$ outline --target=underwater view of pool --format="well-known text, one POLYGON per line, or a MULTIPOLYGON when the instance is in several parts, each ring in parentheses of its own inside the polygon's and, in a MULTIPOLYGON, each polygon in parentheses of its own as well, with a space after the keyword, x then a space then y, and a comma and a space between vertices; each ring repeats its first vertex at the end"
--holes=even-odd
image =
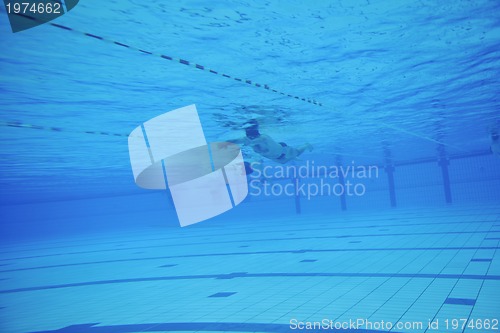
POLYGON ((0 242, 0 333, 248 332, 495 332, 499 330, 500 302, 500 2, 496 1, 373 1, 369 0, 301 1, 105 1, 5 0, 0 9, 0 242))

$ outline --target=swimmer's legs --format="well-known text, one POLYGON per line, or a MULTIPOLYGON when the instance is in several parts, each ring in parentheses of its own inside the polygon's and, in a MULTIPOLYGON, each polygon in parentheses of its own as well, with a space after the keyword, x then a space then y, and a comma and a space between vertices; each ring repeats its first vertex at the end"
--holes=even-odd
POLYGON ((284 164, 296 158, 302 154, 307 150, 308 151, 312 151, 313 149, 312 145, 308 143, 296 148, 290 147, 288 146, 287 152, 285 157, 277 161, 283 164, 284 164))
POLYGON ((296 151, 296 157, 300 155, 306 151, 307 149, 310 153, 313 149, 313 146, 311 144, 307 143, 295 149, 296 151))

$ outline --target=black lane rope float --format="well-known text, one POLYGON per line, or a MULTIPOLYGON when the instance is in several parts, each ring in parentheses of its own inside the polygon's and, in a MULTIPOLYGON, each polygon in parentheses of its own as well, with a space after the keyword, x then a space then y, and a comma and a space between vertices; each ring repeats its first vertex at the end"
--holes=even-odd
MULTIPOLYGON (((262 84, 251 81, 253 80, 239 78, 214 70, 202 65, 183 59, 149 51, 130 45, 94 34, 82 31, 63 25, 50 22, 45 23, 59 29, 77 33, 85 36, 91 38, 116 45, 125 48, 137 51, 143 54, 155 56, 167 60, 220 76, 242 83, 269 91, 280 95, 323 107, 323 104, 313 99, 293 95, 272 88, 266 84, 262 84)), ((461 148, 429 137, 424 135, 396 127, 377 120, 377 124, 415 137, 455 149, 462 151, 466 151, 461 148)), ((36 18, 25 14, 16 13, 14 14, 34 21, 41 21, 36 18)), ((122 136, 121 134, 116 136, 122 136)))
MULTIPOLYGON (((64 25, 48 22, 47 24, 60 29, 74 32, 82 34, 85 36, 106 42, 137 51, 143 54, 155 56, 184 65, 216 75, 252 86, 270 91, 277 94, 316 105, 322 106, 322 104, 313 99, 301 97, 283 92, 272 88, 268 85, 255 82, 249 79, 239 78, 214 70, 202 65, 187 60, 149 51, 142 49, 117 41, 94 34, 81 31, 72 28, 64 25)), ((40 21, 36 18, 25 14, 17 13, 15 14, 29 20, 40 21)))
POLYGON ((0 125, 9 127, 22 128, 26 128, 58 132, 76 133, 81 134, 89 134, 109 136, 127 137, 130 135, 126 134, 115 133, 100 131, 78 131, 65 129, 58 127, 47 126, 43 126, 25 123, 17 121, 0 121, 0 125))
MULTIPOLYGON (((128 134, 124 134, 99 131, 78 131, 57 127, 35 125, 33 124, 24 123, 17 121, 0 121, 0 126, 3 126, 19 128, 26 128, 49 131, 82 134, 87 134, 100 135, 114 137, 128 137, 128 134)), ((392 163, 396 166, 401 166, 421 164, 434 162, 439 159, 435 157, 429 157, 404 161, 396 161, 392 163)), ((465 154, 450 154, 448 157, 450 160, 483 156, 487 156, 492 154, 490 151, 486 150, 469 152, 465 154)), ((336 153, 336 155, 351 157, 355 156, 362 157, 372 157, 379 158, 374 156, 357 155, 336 153)), ((383 168, 385 164, 379 164, 378 167, 383 168)))

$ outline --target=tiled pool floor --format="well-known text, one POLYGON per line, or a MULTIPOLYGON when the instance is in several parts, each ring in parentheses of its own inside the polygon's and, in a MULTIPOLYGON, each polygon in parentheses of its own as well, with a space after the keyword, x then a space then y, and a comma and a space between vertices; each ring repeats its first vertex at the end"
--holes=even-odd
POLYGON ((205 222, 190 228, 150 229, 17 244, 5 245, 0 249, 0 332, 58 332, 65 333, 88 332, 291 332, 300 323, 331 320, 330 325, 344 325, 350 321, 364 320, 372 329, 395 332, 494 332, 495 320, 500 319, 500 207, 451 208, 396 211, 365 214, 350 214, 252 222, 215 223, 205 222), (462 319, 472 319, 466 328, 462 329, 462 319), (408 328, 388 327, 399 322, 408 328), (429 319, 434 326, 428 329, 429 319))

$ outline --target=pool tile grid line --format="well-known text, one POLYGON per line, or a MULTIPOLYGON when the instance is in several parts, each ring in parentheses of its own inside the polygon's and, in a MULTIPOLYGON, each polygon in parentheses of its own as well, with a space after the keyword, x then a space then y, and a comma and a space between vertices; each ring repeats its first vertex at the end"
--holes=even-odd
MULTIPOLYGON (((372 312, 373 313, 367 317, 370 318, 381 309, 383 305, 390 301, 391 298, 396 296, 398 292, 396 292, 380 306, 372 312)), ((407 312, 415 303, 418 299, 418 297, 416 301, 411 304, 410 305, 401 315, 398 320, 398 321, 402 319, 407 312)), ((421 295, 426 291, 429 286, 431 286, 435 279, 434 277, 427 285, 421 295)), ((409 283, 410 283, 413 278, 409 278, 407 282, 402 286, 398 289, 398 291, 400 290, 409 283)), ((410 262, 403 266, 400 270, 400 272, 406 268, 408 266, 412 264, 410 262)), ((419 254, 417 258, 422 257, 427 253, 423 252, 419 254)), ((426 266, 424 266, 420 268, 420 269, 417 273, 423 272, 421 271, 424 270, 426 266)), ((433 258, 437 258, 439 254, 440 253, 435 253, 433 258)), ((383 282, 384 284, 390 280, 390 278, 383 282)), ((335 319, 337 320, 342 317, 342 315, 338 317, 335 319)), ((454 257, 459 254, 457 252, 454 257)), ((432 258, 431 260, 427 262, 432 262, 432 258)), ((435 240, 436 243, 439 240, 435 240)), ((450 261, 452 260, 451 258, 450 261)), ((359 301, 358 304, 360 303, 359 301)))
MULTIPOLYGON (((470 311, 469 316, 467 319, 468 321, 470 320, 475 308, 477 300, 478 300, 481 294, 481 292, 483 289, 485 283, 486 282, 482 281, 478 291, 474 300, 474 304, 471 304, 472 307, 470 311)), ((490 261, 486 270, 486 274, 488 274, 491 268, 492 264, 492 262, 490 261)), ((497 251, 498 250, 495 250, 494 255, 495 256, 497 251)))
MULTIPOLYGON (((488 246, 491 244, 486 241, 478 246, 458 246, 459 244, 463 244, 474 245, 475 240, 481 237, 476 234, 458 234, 448 238, 445 234, 440 237, 437 236, 429 239, 435 243, 430 243, 426 242, 421 244, 427 246, 420 249, 421 253, 419 253, 418 257, 425 257, 431 254, 436 258, 442 253, 450 252, 450 254, 454 251, 456 252, 454 257, 449 258, 447 255, 446 257, 449 263, 455 256, 459 257, 464 255, 464 251, 467 251, 467 260, 463 262, 467 262, 471 265, 488 265, 495 259, 495 255, 491 255, 490 251, 480 252, 484 255, 476 255, 477 251, 486 250, 492 250, 496 252, 499 246, 488 246), (429 245, 433 246, 436 244, 442 245, 441 246, 441 249, 437 249, 425 248, 430 246, 429 245), (446 246, 442 246, 444 244, 441 240, 446 240, 446 246), (434 251, 430 253, 426 253, 426 251, 434 251), (452 246, 454 249, 450 250, 452 246), (485 243, 487 246, 483 246, 485 243), (471 239, 473 241, 471 244, 471 239)), ((306 248, 299 249, 295 250, 285 251, 283 252, 289 253, 296 253, 298 256, 297 265, 305 265, 303 268, 308 270, 312 267, 318 265, 323 264, 323 256, 317 257, 313 254, 318 253, 328 253, 319 248, 317 252, 313 249, 308 249, 306 245, 306 248), (300 264, 300 260, 318 260, 317 262, 313 262, 300 264)), ((239 290, 236 288, 228 288, 221 287, 214 289, 212 294, 208 293, 201 296, 207 299, 212 299, 217 302, 226 302, 232 300, 234 296, 239 300, 238 294, 239 290), (217 292, 222 293, 232 292, 236 293, 231 296, 223 297, 209 297, 217 292)), ((421 281, 426 283, 430 282, 433 278, 432 274, 421 275, 420 278, 418 276, 415 276, 415 272, 411 272, 407 273, 407 278, 402 275, 398 276, 385 276, 382 268, 379 275, 372 276, 376 278, 381 278, 385 280, 390 279, 388 280, 398 277, 402 277, 405 279, 399 280, 399 285, 403 284, 407 285, 408 282, 417 279, 414 281, 421 281), (423 277, 425 277, 424 279, 420 279, 423 277)), ((220 274, 214 278, 218 281, 233 281, 233 280, 247 277, 251 277, 253 279, 256 277, 263 279, 265 281, 270 278, 287 278, 286 272, 283 276, 278 275, 270 276, 266 276, 266 274, 262 274, 262 276, 254 276, 250 273, 239 272, 239 273, 220 274)), ((443 274, 440 278, 447 278, 450 282, 457 278, 472 278, 476 281, 481 281, 481 283, 485 283, 481 279, 477 280, 479 277, 488 275, 488 274, 478 275, 479 274, 474 275, 475 273, 477 271, 472 271, 474 274, 470 274, 463 276, 459 274, 443 274)), ((359 282, 362 280, 366 282, 373 281, 371 277, 363 277, 362 274, 358 275, 356 280, 352 280, 350 276, 330 276, 339 279, 344 279, 350 281, 354 281, 359 282)), ((175 264, 182 265, 181 256, 173 256, 179 258, 174 262, 169 262, 168 257, 165 262, 156 264, 152 262, 152 267, 154 268, 159 266, 163 264, 167 266, 175 264)), ((365 249, 355 249, 351 252, 346 252, 351 249, 342 248, 334 249, 339 252, 346 253, 347 258, 352 255, 347 255, 347 253, 364 253, 360 251, 365 251, 365 249)), ((364 240, 362 244, 367 245, 371 245, 378 241, 373 238, 364 240)), ((354 304, 354 310, 356 307, 360 307, 360 309, 366 308, 367 302, 366 304, 362 301, 354 304)), ((390 300, 398 295, 398 292, 394 292, 393 295, 387 297, 382 300, 385 300, 384 304, 390 300)), ((292 278, 298 279, 303 277, 308 278, 314 278, 314 276, 301 276, 299 272, 299 274, 290 276, 292 278)), ((382 311, 384 308, 382 305, 377 308, 372 306, 374 313, 379 310, 383 312, 380 313, 385 313, 386 310, 382 311)), ((461 304, 449 304, 452 306, 465 307, 469 307, 473 308, 473 305, 461 304)), ((382 287, 379 286, 376 290, 371 293, 373 299, 377 298, 377 290, 381 290, 382 287)), ((407 250, 400 249, 401 255, 403 258, 405 255, 405 251, 416 251, 414 250, 407 250)), ((372 253, 375 255, 377 250, 381 252, 385 250, 382 250, 372 248, 372 253)), ((307 309, 307 306, 314 308, 314 302, 309 305, 305 304, 304 310, 307 309)), ((297 244, 302 245, 310 243, 310 240, 305 241, 297 244)), ((259 314, 256 313, 254 318, 256 322, 258 322, 259 314)), ((379 269, 375 263, 372 267, 374 268, 372 271, 377 272, 376 268, 379 269)), ((301 299, 307 302, 307 297, 305 293, 301 299)), ((319 273, 317 276, 319 281, 324 278, 319 273)), ((419 264, 420 270, 417 271, 417 273, 426 267, 419 264)), ((391 283, 389 280, 385 285, 390 288, 391 283)), ((397 262, 397 253, 393 258, 394 262, 397 262)), ((362 283, 356 287, 351 290, 355 290, 363 285, 362 283)), ((350 244, 346 242, 341 244, 344 247, 350 244)), ((387 248, 386 251, 396 251, 398 250, 387 248)), ((450 296, 449 299, 456 299, 460 297, 458 297, 450 296)), ((376 255, 376 256, 382 260, 383 255, 376 255)), ((402 244, 400 240, 395 243, 397 245, 402 244)), ((446 297, 441 302, 446 304, 446 297)), ((488 276, 488 280, 485 281, 495 281, 495 279, 491 280, 488 276)), ((470 230, 469 228, 473 226, 470 226, 465 229, 462 230, 470 230)), ((314 288, 314 283, 312 283, 310 288, 314 288)), ((480 292, 478 292, 478 298, 485 296, 480 296, 480 292)), ((17 294, 13 293, 9 297, 15 296, 17 294)), ((367 285, 371 285, 376 286, 371 282, 367 285)), ((7 303, 2 306, 9 307, 7 303)), ((261 318, 266 318, 263 313, 261 318)), ((228 312, 228 318, 232 318, 231 317, 228 312)), ((261 251, 264 252, 274 252, 272 251, 261 251)), ((394 239, 395 240, 399 239, 396 236, 394 239)), ((493 275, 489 275, 491 277, 496 277, 493 275)), ((407 238, 399 238, 402 239, 409 239, 407 238)), ((132 321, 131 325, 135 324, 132 321)), ((349 296, 349 293, 345 294, 349 296)), ((409 306, 408 309, 412 309, 409 306)), ((139 319, 143 322, 143 319, 139 319)), ((415 243, 409 243, 412 244, 417 244, 415 243)), ((390 265, 390 262, 387 263, 390 265)), ((480 241, 479 239, 478 245, 480 241)), ((113 259, 112 257, 109 259, 113 259)), ((80 263, 76 263, 77 265, 80 263)), ((398 289, 398 291, 402 288, 398 289)), ((239 316, 235 316, 235 318, 239 316)), ((282 252, 284 251, 277 251, 282 252)), ((301 267, 303 266, 296 266, 301 267)))
POLYGON ((195 254, 149 257, 115 259, 95 261, 51 265, 16 268, 0 270, 0 273, 4 273, 20 271, 66 267, 112 263, 141 261, 150 260, 159 260, 185 258, 210 257, 223 256, 240 256, 264 254, 278 254, 295 253, 299 254, 308 253, 348 252, 375 252, 384 251, 388 252, 397 251, 445 251, 468 250, 495 250, 500 249, 500 246, 495 247, 487 246, 482 247, 431 247, 427 248, 423 247, 413 248, 348 248, 326 249, 313 249, 291 250, 260 251, 244 252, 235 252, 195 254))
POLYGON ((192 243, 166 244, 151 246, 144 246, 125 248, 120 248, 106 249, 91 251, 84 251, 61 253, 32 256, 8 258, 0 259, 0 262, 23 259, 49 257, 74 254, 97 253, 119 251, 127 251, 141 249, 177 247, 191 245, 221 244, 225 244, 247 242, 259 242, 282 241, 313 239, 325 239, 358 238, 381 237, 404 236, 415 236, 438 235, 445 234, 443 235, 462 234, 481 234, 494 232, 496 231, 444 231, 442 232, 430 232, 408 233, 377 234, 345 235, 320 236, 306 237, 291 237, 277 238, 255 239, 220 241, 200 242, 192 243))
MULTIPOLYGON (((368 293, 363 296, 360 300, 348 308, 342 313, 337 316, 334 320, 335 321, 339 321, 342 317, 361 304, 362 304, 362 301, 368 298, 380 288, 381 288, 392 279, 389 277, 383 281, 377 286, 368 293)), ((405 267, 409 265, 409 262, 408 264, 400 269, 401 272, 405 267)), ((410 280, 409 278, 407 282, 406 280, 405 286, 410 280)), ((388 301, 386 299, 384 303, 388 301)), ((376 312, 376 309, 372 314, 376 312)), ((394 296, 394 295, 395 294, 391 295, 394 296)))
MULTIPOLYGON (((357 283, 353 283, 353 284, 350 289, 347 290, 331 301, 332 303, 341 299, 345 296, 346 296, 351 292, 355 290, 356 290, 356 288, 363 285, 368 281, 370 280, 370 277, 365 277, 364 279, 360 279, 357 283)), ((379 260, 374 264, 383 260, 383 258, 379 258, 379 260)), ((285 314, 284 316, 280 318, 280 319, 286 316, 288 316, 288 314, 285 314)), ((318 312, 322 310, 324 309, 319 309, 318 312)))
MULTIPOLYGON (((432 287, 436 280, 434 277, 432 280, 428 282, 424 289, 422 291, 413 301, 406 309, 397 320, 398 321, 403 321, 403 319, 413 308, 417 306, 417 304, 427 291, 432 287)), ((442 266, 440 271, 439 274, 442 274, 445 269, 450 265, 456 257, 460 255, 460 251, 458 251, 450 258, 449 258, 448 262, 442 266)), ((437 258, 438 258, 439 253, 435 253, 433 258, 428 262, 431 262, 437 258)), ((423 266, 419 271, 420 272, 427 267, 423 266)), ((437 314, 439 312, 439 308, 435 313, 437 314)), ((457 281, 461 278, 458 278, 457 280, 457 281)), ((473 236, 469 236, 469 238, 471 237, 473 236)))
MULTIPOLYGON (((343 227, 340 228, 338 227, 327 228, 324 228, 324 230, 347 229, 366 228, 374 228, 382 226, 383 225, 377 226, 372 226, 371 225, 367 226, 343 227)), ((139 240, 134 242, 141 242, 153 240, 160 240, 177 239, 180 237, 174 237, 170 238, 159 238, 144 240, 139 240)), ((439 222, 432 222, 434 223, 416 224, 417 225, 435 225, 442 224, 439 222)), ((409 225, 414 225, 412 224, 400 224, 396 225, 392 225, 390 226, 401 227, 406 227, 409 225)), ((243 234, 256 233, 260 234, 265 233, 260 231, 256 232, 255 231, 251 232, 246 231, 248 232, 242 233, 238 233, 239 234, 243 234)), ((44 248, 37 248, 35 249, 25 250, 28 251, 38 251, 44 248)), ((131 241, 117 241, 113 243, 124 243, 129 242, 131 241)), ((306 230, 314 231, 317 229, 315 228, 310 228, 306 230)), ((276 230, 272 232, 281 232, 284 230, 276 230)), ((218 235, 209 235, 210 237, 214 237, 218 235)), ((300 229, 302 230, 296 230, 299 231, 305 231, 305 229, 300 229)), ((449 224, 453 222, 451 222, 446 222, 446 224, 449 224)), ((459 222, 462 223, 471 223, 469 222, 459 222)), ((236 235, 237 233, 233 233, 233 235, 236 235)))
MULTIPOLYGON (((475 299, 470 299, 454 298, 450 296, 453 292, 455 288, 460 280, 457 280, 454 285, 452 289, 450 291, 446 299, 440 307, 436 313, 436 315, 430 320, 433 321, 436 319, 444 305, 447 304, 458 304, 458 302, 461 302, 460 305, 467 305, 471 306, 468 317, 472 314, 473 308, 476 302, 481 290, 483 285, 484 285, 484 281, 482 281, 481 285, 478 291, 475 299), (450 303, 453 302, 455 303, 450 303)), ((473 261, 469 261, 463 271, 464 272, 466 271, 469 266, 474 264, 474 262, 473 261)), ((490 262, 487 269, 486 274, 487 276, 490 266, 491 268, 491 262, 490 262)), ((424 332, 424 333, 428 331, 429 329, 428 327, 424 332)), ((476 252, 477 254, 477 249, 476 252)))
MULTIPOLYGON (((482 221, 461 221, 439 222, 417 223, 390 224, 358 226, 340 227, 325 227, 324 230, 360 229, 384 227, 404 227, 413 226, 436 225, 456 224, 483 223, 491 223, 491 220, 486 220, 482 221)), ((192 236, 180 236, 178 235, 174 237, 166 237, 132 240, 121 240, 112 242, 96 243, 95 245, 102 245, 118 243, 139 242, 150 241, 175 240, 181 238, 192 238, 192 236)), ((68 247, 73 248, 75 244, 70 244, 58 247, 40 248, 28 249, 30 250, 0 252, 0 256, 2 254, 17 252, 34 251, 38 251, 47 249, 64 248, 68 247)), ((279 230, 255 231, 249 230, 239 233, 224 234, 226 235, 245 235, 254 233, 259 234, 272 232, 281 233, 284 231, 280 229, 279 230)), ((315 226, 314 228, 291 229, 287 231, 313 231, 317 230, 315 226)), ((214 234, 204 235, 207 237, 212 237, 220 235, 216 233, 214 234)), ((93 243, 85 244, 85 246, 94 245, 93 243)))
POLYGON ((38 286, 0 290, 0 294, 6 294, 44 290, 71 288, 77 287, 97 285, 106 285, 125 284, 157 281, 196 280, 212 279, 221 280, 232 279, 249 278, 253 279, 258 278, 300 278, 309 277, 313 278, 340 277, 347 277, 358 278, 362 277, 373 278, 414 278, 429 279, 436 280, 434 279, 471 280, 484 280, 500 281, 500 275, 484 275, 462 274, 435 274, 395 273, 378 273, 334 272, 318 273, 320 272, 308 273, 289 272, 283 273, 243 273, 213 274, 162 276, 117 279, 89 281, 38 286))
MULTIPOLYGON (((375 315, 378 311, 380 311, 382 307, 394 297, 398 294, 399 291, 400 290, 413 280, 411 276, 403 285, 402 284, 398 290, 398 291, 394 292, 390 297, 386 299, 384 303, 373 309, 372 310, 371 314, 366 314, 368 318, 370 318, 375 315)), ((412 262, 408 262, 405 266, 401 267, 400 272, 404 270, 411 265, 415 261, 419 258, 425 257, 426 254, 427 253, 423 252, 418 254, 418 255, 412 262)), ((422 266, 417 272, 417 274, 421 272, 425 267, 426 266, 422 266)), ((384 281, 384 285, 386 283, 390 283, 391 278, 387 279, 389 280, 384 281)), ((361 301, 356 304, 357 305, 362 305, 361 301)), ((435 253, 434 256, 437 257, 439 253, 435 253)), ((435 240, 435 243, 439 242, 439 240, 435 240)), ((401 258, 404 257, 404 253, 401 257, 401 258)))
MULTIPOLYGON (((146 260, 150 258, 148 258, 139 258, 139 260, 146 260)), ((349 249, 349 251, 354 251, 357 249, 349 249)), ((364 250, 368 251, 371 249, 361 249, 364 250)), ((42 255, 44 256, 35 256, 38 257, 43 257, 47 255, 42 255)), ((77 254, 74 252, 72 252, 72 254, 77 254)), ((83 251, 86 253, 89 251, 83 251)), ((27 257, 23 257, 24 260, 27 257)), ((379 250, 379 249, 373 249, 375 250, 379 250)), ((489 247, 492 248, 494 247, 489 247)), ((383 249, 380 249, 380 251, 381 250, 383 249)), ((414 249, 417 250, 419 249, 414 249)), ((82 252, 77 252, 80 253, 82 252)), ((62 255, 64 254, 59 254, 62 255)), ((13 257, 12 260, 14 259, 13 257)), ((16 258, 19 259, 21 258, 16 258)), ((133 260, 135 259, 130 259, 133 260)), ((336 237, 335 235, 334 237, 336 237)), ((66 252, 65 254, 67 254, 66 252)), ((49 254, 48 256, 50 256, 49 254)), ((152 257, 151 259, 153 259, 152 257)))
MULTIPOLYGON (((376 313, 380 310, 381 307, 378 307, 380 308, 374 310, 372 314, 372 315, 376 313)), ((398 294, 396 293, 394 293, 390 298, 386 300, 386 302, 390 301, 390 299, 396 295, 398 294)), ((406 269, 404 268, 408 266, 408 264, 401 268, 401 270, 406 269)), ((424 255, 420 253, 418 257, 422 257, 424 255)), ((353 305, 352 308, 354 308, 359 302, 358 303, 353 305)), ((340 318, 341 318, 342 315, 338 317, 337 320, 340 318)), ((412 280, 411 279, 411 278, 410 278, 407 283, 412 280)), ((424 268, 423 266, 420 271, 424 268)), ((383 282, 385 283, 387 280, 383 282)), ((436 242, 438 241, 437 239, 436 242)), ((345 311, 344 313, 346 313, 345 311)), ((406 286, 406 283, 405 284, 406 286)), ((404 285, 403 286, 404 288, 404 285)), ((385 305, 385 302, 384 303, 385 305)))
MULTIPOLYGON (((129 324, 115 325, 101 325, 98 323, 78 324, 64 327, 54 330, 44 330, 30 333, 103 333, 110 332, 115 333, 148 332, 157 332, 161 333, 170 332, 192 332, 199 333, 203 332, 238 333, 292 333, 297 331, 290 328, 290 324, 238 322, 230 321, 232 322, 173 322, 163 323, 159 322, 153 323, 129 324)), ((354 333, 349 330, 325 329, 320 332, 329 333, 337 333, 341 332, 354 333)), ((389 333, 388 331, 376 330, 363 330, 358 333, 389 333)), ((401 332, 390 332, 393 333, 403 333, 401 332)))

